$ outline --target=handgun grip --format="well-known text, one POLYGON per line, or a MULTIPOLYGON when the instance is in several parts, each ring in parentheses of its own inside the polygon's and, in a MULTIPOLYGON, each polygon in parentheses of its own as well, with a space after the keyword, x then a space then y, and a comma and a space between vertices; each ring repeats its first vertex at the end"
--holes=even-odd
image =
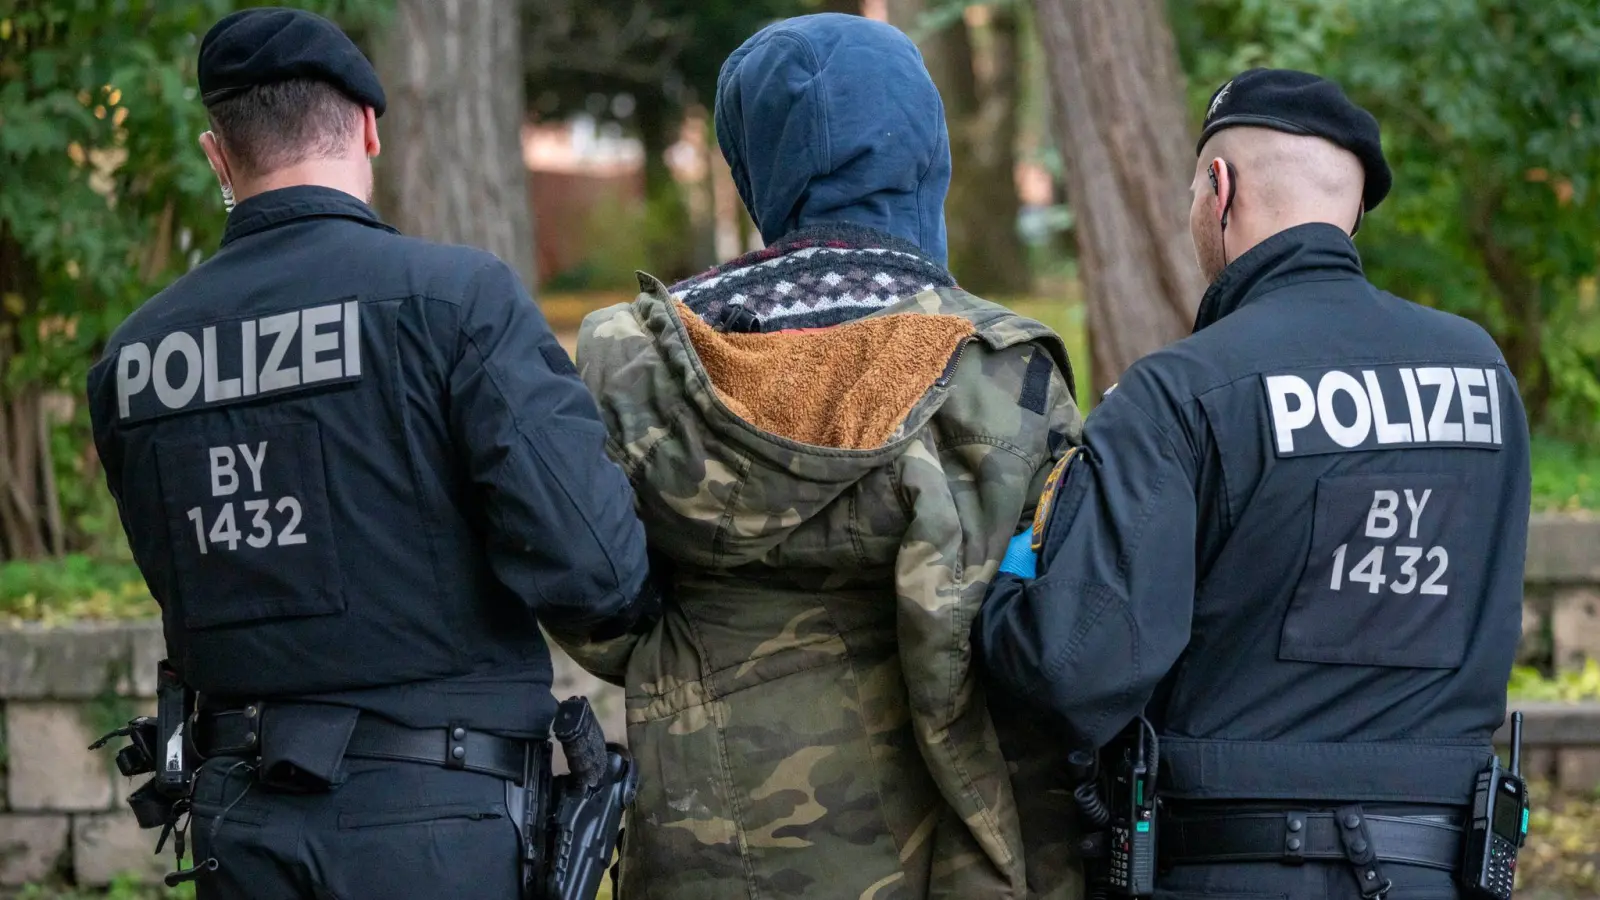
POLYGON ((607 756, 605 736, 586 697, 573 697, 560 703, 551 733, 561 745, 567 761, 568 768, 574 780, 586 790, 592 790, 599 786, 606 774, 607 756))

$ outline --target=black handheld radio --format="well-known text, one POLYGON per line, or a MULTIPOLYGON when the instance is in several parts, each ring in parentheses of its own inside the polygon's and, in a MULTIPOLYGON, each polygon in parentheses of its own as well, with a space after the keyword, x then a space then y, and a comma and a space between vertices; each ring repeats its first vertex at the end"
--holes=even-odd
POLYGON ((1157 827, 1156 805, 1157 739, 1154 729, 1141 717, 1134 722, 1135 739, 1124 745, 1112 774, 1113 781, 1109 855, 1111 888, 1120 894, 1131 897, 1148 897, 1154 893, 1157 827))
POLYGON ((1527 788, 1521 776, 1520 763, 1523 715, 1516 711, 1512 717, 1510 772, 1502 769, 1497 754, 1478 776, 1475 784, 1472 817, 1467 829, 1462 876, 1463 886, 1470 896, 1498 900, 1511 900, 1518 852, 1526 839, 1529 811, 1527 788))
POLYGON ((1073 793, 1083 815, 1085 832, 1078 845, 1095 897, 1116 896, 1138 898, 1153 896, 1157 853, 1157 809, 1156 784, 1159 760, 1157 733, 1142 715, 1097 754, 1079 749, 1068 755, 1068 768, 1077 783, 1073 793))

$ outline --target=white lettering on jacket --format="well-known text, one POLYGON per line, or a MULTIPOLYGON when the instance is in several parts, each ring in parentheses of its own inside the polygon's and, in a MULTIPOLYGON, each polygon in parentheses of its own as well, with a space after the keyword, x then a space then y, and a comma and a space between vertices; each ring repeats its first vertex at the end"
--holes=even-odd
POLYGON ((1424 367, 1381 366, 1354 370, 1332 369, 1321 372, 1265 375, 1263 380, 1271 423, 1270 437, 1279 456, 1407 447, 1463 445, 1494 448, 1501 446, 1500 381, 1494 368, 1430 366, 1424 367))

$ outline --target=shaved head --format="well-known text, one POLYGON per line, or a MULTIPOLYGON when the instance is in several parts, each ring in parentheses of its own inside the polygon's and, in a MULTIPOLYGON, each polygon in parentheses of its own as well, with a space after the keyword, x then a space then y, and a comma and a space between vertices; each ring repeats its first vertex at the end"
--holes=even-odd
POLYGON ((1193 185, 1194 201, 1191 213, 1191 229, 1200 266, 1208 281, 1214 281, 1229 262, 1272 235, 1298 225, 1314 222, 1330 223, 1349 232, 1354 229, 1362 203, 1364 171, 1356 155, 1324 139, 1254 127, 1234 127, 1218 132, 1200 150, 1193 185), (1218 193, 1213 193, 1208 173, 1214 160, 1221 158, 1234 170, 1223 176, 1218 193), (1232 200, 1225 230, 1221 222, 1222 212, 1231 192, 1232 200))

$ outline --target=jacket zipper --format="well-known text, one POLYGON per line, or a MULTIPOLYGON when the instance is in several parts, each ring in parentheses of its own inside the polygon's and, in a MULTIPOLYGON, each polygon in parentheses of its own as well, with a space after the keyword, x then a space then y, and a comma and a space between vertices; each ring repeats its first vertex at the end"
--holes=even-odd
POLYGON ((935 383, 936 387, 944 387, 953 376, 969 343, 974 340, 975 336, 969 336, 961 339, 942 373, 935 383))

